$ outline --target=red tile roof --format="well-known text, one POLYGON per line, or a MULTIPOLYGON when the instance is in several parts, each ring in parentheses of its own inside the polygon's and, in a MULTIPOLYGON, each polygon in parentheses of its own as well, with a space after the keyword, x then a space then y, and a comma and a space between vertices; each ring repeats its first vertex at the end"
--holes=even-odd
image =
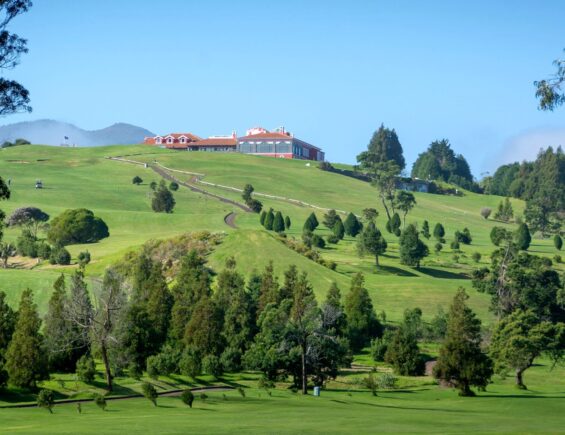
POLYGON ((191 133, 170 133, 170 134, 162 136, 159 136, 165 138, 171 136, 177 139, 183 136, 184 136, 193 141, 197 141, 202 139, 201 138, 191 133))
POLYGON ((189 146, 236 146, 238 141, 234 138, 208 138, 189 143, 189 146))

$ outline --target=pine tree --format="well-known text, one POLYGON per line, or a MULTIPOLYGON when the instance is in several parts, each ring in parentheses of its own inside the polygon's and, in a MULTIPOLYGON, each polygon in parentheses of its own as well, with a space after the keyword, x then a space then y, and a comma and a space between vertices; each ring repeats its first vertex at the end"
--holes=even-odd
POLYGON ((36 306, 33 301, 32 291, 28 289, 22 293, 18 313, 18 317, 12 339, 7 350, 5 367, 8 374, 10 383, 15 386, 23 388, 35 388, 37 381, 48 379, 47 360, 44 348, 43 338, 40 332, 41 321, 38 314, 36 306))
POLYGON ((5 302, 6 296, 5 292, 0 291, 0 389, 7 385, 8 375, 4 367, 5 363, 4 356, 13 334, 16 321, 16 315, 9 305, 5 302))
POLYGON ((313 219, 312 221, 312 216, 310 215, 306 220, 303 226, 303 232, 307 233, 311 233, 315 230, 316 226, 314 223, 313 219))
POLYGON ((420 353, 416 337, 409 329, 406 325, 403 325, 395 331, 387 347, 384 360, 393 366, 396 373, 403 376, 415 376, 423 374, 424 368, 424 363, 420 353))
POLYGON ((370 142, 368 145, 368 149, 357 156, 357 160, 363 169, 370 169, 377 164, 392 161, 402 170, 405 166, 405 160, 403 156, 403 150, 395 130, 386 128, 382 123, 378 130, 374 132, 370 142))
POLYGON ((149 294, 145 308, 154 333, 155 343, 155 348, 160 349, 165 342, 168 334, 172 308, 174 302, 173 297, 168 288, 160 263, 155 262, 152 267, 150 277, 147 284, 149 289, 149 294))
POLYGON ((361 254, 367 252, 375 256, 375 260, 377 268, 379 267, 379 256, 385 253, 387 248, 387 243, 382 234, 376 227, 373 221, 370 221, 362 232, 358 241, 358 249, 361 254))
POLYGON ((309 217, 310 218, 315 230, 319 225, 319 222, 315 213, 313 212, 312 212, 309 217))
POLYGON ((426 239, 430 239, 430 231, 429 224, 427 220, 424 220, 422 225, 422 229, 421 233, 426 239))
POLYGON ((518 227, 514 235, 514 241, 518 249, 526 251, 529 247, 531 242, 531 237, 529 229, 527 223, 521 223, 518 227))
POLYGON ((437 363, 434 369, 434 376, 439 379, 452 384, 459 389, 461 396, 470 396, 475 395, 470 387, 474 386, 485 388, 488 384, 493 372, 492 362, 481 348, 481 322, 466 304, 468 297, 464 289, 460 288, 455 296, 449 312, 446 338, 441 348, 437 363))
POLYGON ((261 281, 259 295, 259 311, 262 312, 266 308, 268 304, 276 303, 278 299, 279 289, 278 279, 274 274, 273 262, 270 261, 261 276, 261 281))
POLYGON ((361 230, 361 225, 357 218, 353 213, 349 213, 343 224, 344 226, 345 232, 348 236, 355 237, 358 235, 361 230))
POLYGON ((174 207, 176 203, 174 199, 173 195, 170 190, 166 186, 164 180, 161 180, 159 187, 155 190, 152 201, 152 209, 156 212, 161 212, 172 213, 174 207))
POLYGON ((267 213, 264 224, 265 229, 269 230, 269 231, 273 230, 274 219, 275 217, 272 207, 267 213))
POLYGON ((341 241, 344 237, 345 233, 345 228, 340 218, 339 220, 337 220, 332 230, 333 230, 334 235, 340 239, 341 241))
POLYGON ((286 230, 290 229, 291 225, 291 220, 289 216, 287 215, 285 218, 285 228, 286 230))
POLYGON ((208 355, 219 355, 223 349, 222 324, 223 320, 220 309, 209 296, 204 296, 195 306, 190 320, 186 326, 184 336, 184 344, 192 349, 202 357, 208 355))
POLYGON ((339 288, 335 282, 332 282, 327 294, 326 299, 322 305, 321 312, 322 310, 322 326, 324 330, 332 332, 337 336, 341 336, 346 332, 347 322, 344 307, 341 301, 341 293, 339 288))
POLYGON ((434 230, 433 234, 435 239, 443 243, 443 239, 445 235, 445 230, 442 224, 441 223, 437 223, 434 228, 434 230))
POLYGON ((402 233, 399 240, 400 259, 402 264, 419 267, 420 265, 420 261, 429 254, 429 249, 419 238, 417 228, 410 223, 402 233))
POLYGON ((284 232, 285 228, 284 220, 281 212, 277 210, 273 223, 273 231, 277 232, 278 233, 284 232))
POLYGON ((364 278, 362 274, 358 272, 353 278, 350 291, 346 296, 345 303, 345 311, 347 318, 347 324, 348 335, 352 350, 357 352, 369 343, 371 339, 377 336, 381 330, 381 326, 374 311, 371 299, 366 288, 364 286, 364 278))

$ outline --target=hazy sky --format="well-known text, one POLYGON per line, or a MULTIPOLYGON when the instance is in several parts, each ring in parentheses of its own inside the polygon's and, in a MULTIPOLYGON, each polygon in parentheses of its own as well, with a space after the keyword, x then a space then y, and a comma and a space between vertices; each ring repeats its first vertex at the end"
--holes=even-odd
POLYGON ((409 166, 434 138, 449 138, 454 149, 468 157, 475 177, 503 162, 534 156, 541 146, 565 144, 565 107, 552 113, 538 111, 532 83, 553 73, 552 60, 565 55, 565 1, 331 1, 56 0, 36 0, 30 12, 16 19, 11 28, 29 40, 29 52, 10 76, 18 79, 30 90, 34 113, 3 118, 2 123, 48 118, 70 122, 87 129, 99 129, 115 122, 129 122, 162 134, 173 131, 190 131, 202 136, 230 133, 235 128, 240 135, 249 127, 259 125, 270 128, 283 125, 295 135, 325 149, 328 160, 353 163, 380 124, 397 129, 409 166))

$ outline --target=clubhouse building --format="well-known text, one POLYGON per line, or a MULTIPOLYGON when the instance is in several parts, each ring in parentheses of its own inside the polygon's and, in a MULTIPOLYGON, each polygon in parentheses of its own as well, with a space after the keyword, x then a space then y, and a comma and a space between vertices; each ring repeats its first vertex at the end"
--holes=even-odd
POLYGON ((246 135, 238 138, 235 131, 229 136, 214 136, 203 139, 191 133, 173 133, 164 136, 146 137, 144 143, 172 149, 191 151, 236 152, 282 158, 322 161, 324 160, 324 152, 319 148, 295 137, 283 127, 278 128, 273 131, 269 131, 261 127, 257 127, 247 130, 246 135))

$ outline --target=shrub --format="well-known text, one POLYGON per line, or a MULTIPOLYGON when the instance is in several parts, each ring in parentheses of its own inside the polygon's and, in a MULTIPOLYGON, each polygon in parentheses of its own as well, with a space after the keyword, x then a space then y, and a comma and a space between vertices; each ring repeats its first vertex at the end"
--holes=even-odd
POLYGON ((475 252, 472 254, 472 258, 474 262, 479 263, 481 259, 482 256, 481 255, 479 252, 475 252))
POLYGON ((554 237, 553 242, 554 240, 554 245, 557 250, 561 250, 563 245, 563 241, 560 235, 556 234, 554 237))
POLYGON ((438 242, 434 245, 434 249, 437 255, 438 254, 439 254, 442 249, 443 249, 443 245, 439 242, 438 242))
POLYGON ((138 185, 142 184, 143 180, 138 176, 134 176, 132 180, 132 184, 138 185))
POLYGON ((455 233, 455 239, 460 243, 467 244, 467 245, 471 244, 472 240, 472 238, 470 232, 468 228, 464 228, 463 232, 457 231, 455 233))
POLYGON ((47 235, 50 242, 56 246, 64 246, 72 244, 94 243, 109 236, 108 226, 103 220, 95 216, 92 211, 85 209, 69 209, 53 219, 47 235))
POLYGON ((291 225, 291 220, 289 216, 286 216, 285 219, 285 229, 290 229, 291 225))
POLYGON ((38 244, 35 237, 27 230, 23 230, 21 235, 17 238, 16 243, 16 247, 17 251, 20 255, 29 257, 34 258, 38 258, 38 244))
POLYGON ((192 407, 194 400, 194 395, 191 390, 187 389, 183 391, 181 395, 181 399, 183 403, 191 408, 193 408, 192 407))
POLYGON ((460 244, 458 240, 456 239, 451 242, 450 246, 453 251, 459 251, 460 249, 460 244))
POLYGON ((562 263, 562 259, 561 255, 556 254, 553 258, 553 261, 558 264, 562 263))
POLYGON ((44 260, 48 260, 50 258, 52 249, 50 245, 44 242, 39 242, 37 245, 37 253, 38 257, 44 260))
POLYGON ((78 379, 83 382, 88 383, 93 383, 96 373, 96 368, 95 363, 93 359, 90 355, 84 355, 79 358, 76 364, 76 374, 78 379))
POLYGON ((169 190, 174 191, 178 191, 179 187, 179 184, 177 182, 173 181, 169 184, 169 190))
POLYGON ((262 202, 254 198, 253 198, 246 204, 253 212, 257 213, 261 212, 263 206, 262 202))
POLYGON ((496 246, 500 246, 501 243, 506 240, 510 240, 511 238, 511 233, 505 229, 500 227, 493 227, 490 233, 490 238, 492 243, 496 246))
POLYGON ((53 249, 50 256, 50 263, 53 264, 65 265, 69 265, 71 261, 71 256, 68 250, 63 247, 53 249))
POLYGON ((155 191, 157 187, 157 182, 153 181, 149 184, 150 189, 155 191))
POLYGON ((154 406, 157 406, 157 402, 158 394, 155 388, 151 383, 145 382, 142 385, 142 392, 143 396, 153 403, 154 406))
POLYGON ((424 371, 424 363, 420 354, 416 338, 414 334, 410 333, 406 327, 400 327, 394 334, 389 344, 385 357, 385 361, 389 363, 393 366, 396 373, 405 376, 413 376, 422 374, 424 371))
POLYGON ((384 332, 382 337, 377 338, 371 341, 371 355, 374 361, 384 361, 385 355, 392 336, 392 331, 388 329, 384 332))
POLYGON ((378 387, 381 389, 393 389, 397 386, 396 385, 398 379, 393 375, 389 373, 384 373, 378 380, 378 387))
POLYGON ((223 374, 223 368, 220 360, 217 356, 213 355, 207 355, 202 362, 202 368, 204 373, 211 375, 218 378, 223 374))
POLYGON ((104 396, 102 395, 97 395, 94 399, 95 404, 103 411, 105 411, 107 406, 107 403, 104 396))
POLYGON ((265 218, 264 225, 265 229, 269 230, 270 232, 273 228, 274 220, 275 216, 272 207, 267 213, 266 217, 265 218))
POLYGON ((52 409, 55 403, 54 400, 54 394, 52 390, 46 389, 41 389, 37 397, 37 403, 38 407, 44 408, 46 409, 51 413, 53 413, 52 409))
POLYGON ((324 239, 320 236, 316 234, 313 234, 312 237, 312 246, 315 247, 319 248, 323 248, 325 247, 325 243, 324 239))
POLYGON ((531 241, 531 235, 527 224, 523 223, 518 226, 518 227, 514 235, 514 241, 519 250, 526 250, 529 248, 531 241))
POLYGON ((362 228, 361 224, 357 218, 353 213, 349 213, 344 222, 343 223, 345 234, 346 234, 352 237, 356 237, 358 235, 362 228))
POLYGON ((158 187, 155 191, 153 195, 152 202, 151 206, 152 206, 153 211, 158 212, 172 213, 176 202, 170 190, 166 186, 164 181, 162 180, 158 187))
POLYGON ((363 379, 363 385, 370 390, 373 396, 377 396, 377 391, 378 383, 373 374, 374 373, 369 373, 369 375, 363 379))
POLYGON ((331 234, 326 237, 326 241, 331 244, 337 244, 340 240, 340 238, 338 236, 334 234, 331 234))
POLYGON ((260 215, 260 223, 263 227, 265 224, 265 223, 267 212, 263 210, 260 215))
POLYGON ((91 254, 87 251, 82 251, 84 252, 80 252, 77 258, 80 265, 83 266, 84 266, 90 263, 91 259, 91 254))
POLYGON ((279 211, 277 211, 273 222, 273 231, 277 232, 278 233, 284 232, 285 228, 284 219, 282 213, 279 211))
POLYGON ((481 216, 485 219, 488 219, 492 212, 492 209, 488 207, 483 207, 480 212, 481 216))

